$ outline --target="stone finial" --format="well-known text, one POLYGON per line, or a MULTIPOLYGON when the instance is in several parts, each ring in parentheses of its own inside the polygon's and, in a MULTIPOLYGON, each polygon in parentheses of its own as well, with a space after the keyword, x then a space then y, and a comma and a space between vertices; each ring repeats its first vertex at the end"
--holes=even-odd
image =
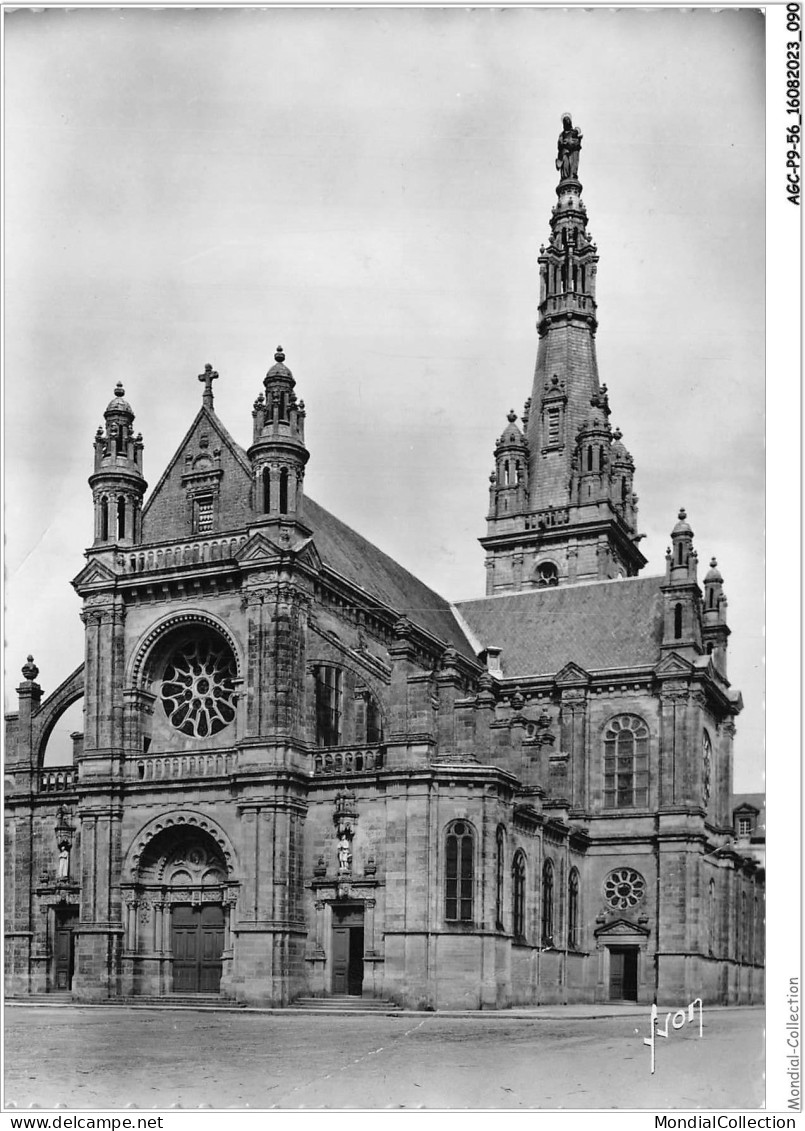
POLYGON ((114 391, 114 395, 119 398, 123 398, 125 395, 125 390, 121 382, 119 380, 115 387, 114 391))
POLYGON ((709 564, 711 569, 712 567, 714 570, 717 566, 717 561, 716 557, 712 557, 709 564))
POLYGON ((513 409, 511 409, 507 415, 507 419, 509 423, 513 423, 517 420, 517 416, 513 409))
POLYGON ((39 669, 34 662, 34 657, 28 654, 27 663, 22 666, 22 673, 24 678, 28 681, 34 681, 37 677, 39 673, 39 669))
POLYGON ((285 360, 285 354, 281 345, 277 345, 274 358, 277 363, 283 363, 285 360))
POLYGON ((622 438, 622 433, 617 425, 613 434, 613 439, 616 441, 620 441, 622 438))
POLYGON ((202 399, 203 406, 212 409, 213 405, 213 399, 212 384, 213 380, 218 379, 219 375, 213 368, 211 364, 206 363, 204 373, 198 375, 198 380, 204 383, 205 386, 202 399))

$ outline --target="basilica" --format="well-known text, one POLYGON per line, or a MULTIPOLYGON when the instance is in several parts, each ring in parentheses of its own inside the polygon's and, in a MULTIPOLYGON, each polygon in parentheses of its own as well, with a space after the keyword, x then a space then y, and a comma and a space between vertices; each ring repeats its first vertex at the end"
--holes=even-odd
POLYGON ((387 1002, 413 1009, 494 1009, 546 1003, 755 1003, 763 999, 764 869, 736 837, 732 797, 733 737, 742 699, 727 678, 728 628, 723 580, 715 560, 700 569, 690 517, 673 514, 663 574, 643 576, 632 457, 610 421, 609 394, 597 368, 596 246, 590 239, 578 175, 581 136, 567 116, 558 144, 556 201, 539 261, 537 366, 523 413, 503 418, 486 500, 485 596, 452 604, 307 496, 305 406, 281 347, 252 402, 252 444, 240 448, 214 410, 215 371, 208 365, 197 383, 201 404, 173 458, 146 495, 142 438, 123 385, 115 387, 88 464, 86 564, 72 583, 83 604, 84 662, 46 696, 32 656, 23 666, 16 711, 5 718, 5 958, 7 995, 69 994, 78 1002, 203 995, 251 1005, 283 1007, 311 997, 387 1002), (60 716, 80 699, 84 721, 68 765, 44 765, 44 749, 60 716))

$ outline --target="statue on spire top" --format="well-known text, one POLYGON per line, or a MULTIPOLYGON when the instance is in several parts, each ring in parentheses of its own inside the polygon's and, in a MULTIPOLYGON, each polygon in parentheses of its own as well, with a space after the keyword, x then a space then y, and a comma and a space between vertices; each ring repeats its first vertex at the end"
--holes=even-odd
POLYGON ((563 129, 558 138, 558 153, 556 161, 556 167, 560 172, 560 181, 577 178, 578 172, 578 167, 582 135, 581 131, 573 127, 570 113, 565 113, 562 118, 563 129))

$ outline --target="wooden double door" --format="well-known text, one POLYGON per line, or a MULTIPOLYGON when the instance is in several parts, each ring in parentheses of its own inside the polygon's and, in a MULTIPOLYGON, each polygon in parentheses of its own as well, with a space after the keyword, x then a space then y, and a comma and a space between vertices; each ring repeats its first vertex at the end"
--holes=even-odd
POLYGON ((171 933, 173 960, 173 990, 177 993, 218 993, 220 989, 224 940, 224 918, 223 907, 219 904, 192 905, 188 904, 175 904, 171 913, 171 933))
POLYGON ((362 995, 364 964, 364 905, 355 905, 333 905, 332 948, 332 995, 362 995))

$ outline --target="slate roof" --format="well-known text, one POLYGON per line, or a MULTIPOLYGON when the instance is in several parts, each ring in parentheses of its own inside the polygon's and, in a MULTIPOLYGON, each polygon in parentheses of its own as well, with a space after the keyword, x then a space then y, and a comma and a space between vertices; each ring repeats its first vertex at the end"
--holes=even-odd
POLYGON ((383 552, 306 495, 303 504, 302 521, 313 530, 313 541, 324 564, 383 603, 409 619, 468 658, 476 659, 476 653, 461 628, 448 602, 383 552))
POLYGON ((500 660, 504 678, 555 674, 570 661, 589 672, 654 664, 659 660, 662 631, 663 607, 660 589, 663 577, 622 579, 570 586, 549 587, 455 603, 457 611, 482 648, 493 646, 501 648, 500 660))

